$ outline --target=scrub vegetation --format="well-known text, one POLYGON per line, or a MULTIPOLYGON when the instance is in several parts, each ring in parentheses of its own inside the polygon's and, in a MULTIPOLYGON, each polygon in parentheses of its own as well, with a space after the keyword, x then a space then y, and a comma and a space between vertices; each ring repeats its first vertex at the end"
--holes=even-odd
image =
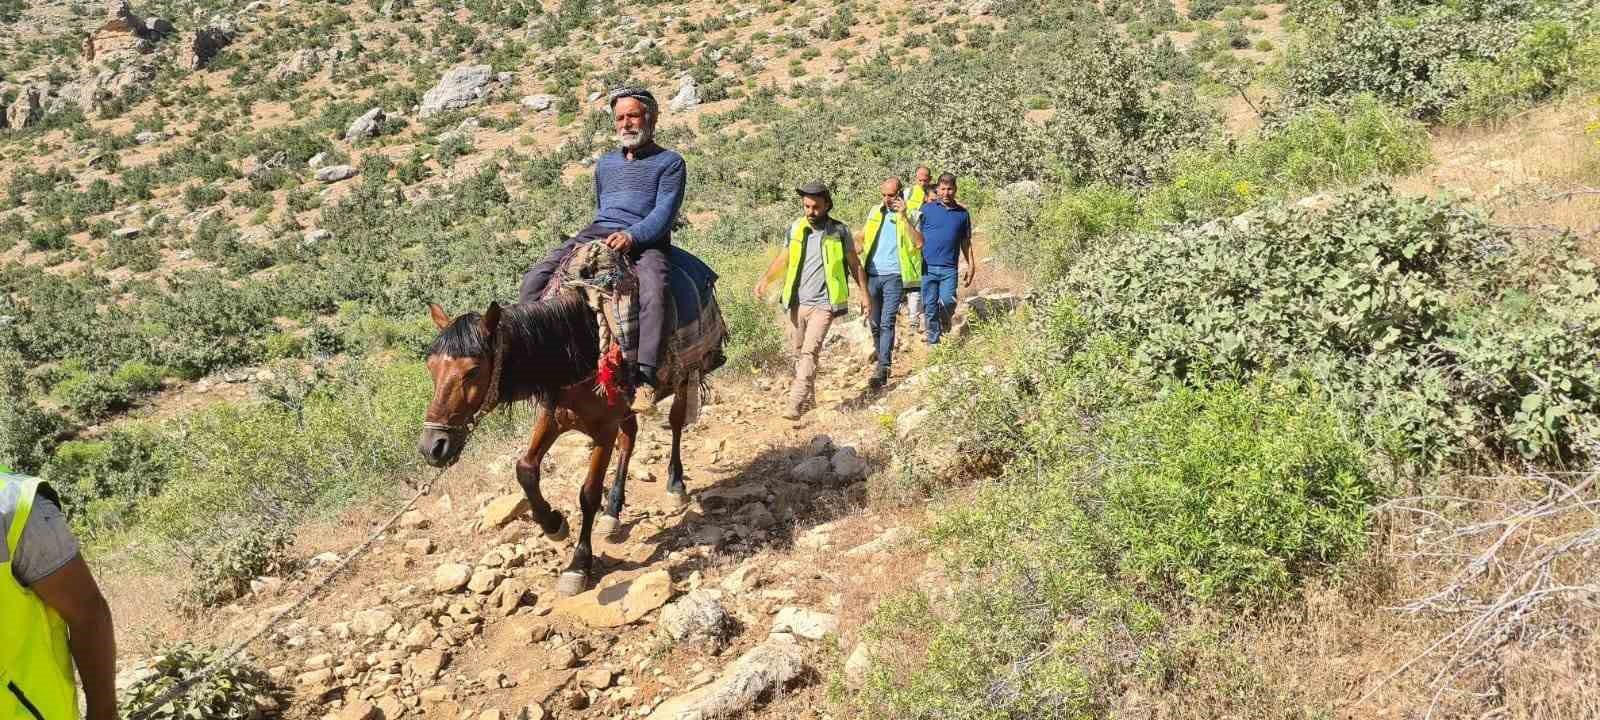
MULTIPOLYGON (((870 613, 866 688, 833 692, 835 713, 883 718, 1320 717, 1382 715, 1354 686, 1403 715, 1584 717, 1597 695, 1518 696, 1517 669, 1497 654, 1595 646, 1593 486, 1600 443, 1600 282, 1593 218, 1504 222, 1502 199, 1587 202, 1600 178, 1600 14, 1589 4, 1545 0, 1296 0, 1292 2, 988 0, 923 4, 480 0, 252 3, 249 10, 207 0, 156 0, 133 9, 192 30, 213 20, 233 21, 237 37, 200 69, 189 69, 174 38, 138 56, 148 75, 80 103, 84 83, 107 71, 82 53, 82 37, 105 22, 86 6, 0 1, 0 107, 26 109, 34 88, 47 90, 26 125, 0 131, 0 429, 0 462, 43 476, 61 492, 75 529, 93 546, 187 569, 184 608, 198 613, 248 592, 252 578, 295 564, 294 529, 357 503, 384 504, 421 471, 411 442, 427 398, 428 302, 458 314, 512 296, 521 273, 593 211, 592 161, 611 146, 609 117, 594 93, 629 82, 652 85, 665 108, 683 86, 697 97, 666 111, 659 140, 687 157, 691 191, 673 240, 712 264, 731 336, 728 373, 763 374, 784 359, 780 326, 750 290, 795 212, 792 187, 815 177, 833 185, 837 216, 856 225, 884 177, 924 164, 956 174, 993 256, 1034 285, 1023 306, 933 353, 925 403, 940 434, 886 432, 895 459, 868 482, 879 507, 929 503, 928 540, 945 585, 900 592, 870 613), (1413 194, 1398 187, 1473 163, 1439 149, 1543 111, 1583 117, 1558 129, 1563 164, 1538 186, 1413 194), (1342 624, 1392 638, 1405 657, 1321 684, 1317 657, 1284 649, 1301 624, 1330 635, 1342 624), (482 101, 423 117, 417 106, 449 69, 486 64, 495 78, 482 101), (375 106, 386 114, 367 136, 345 140, 350 123, 375 106), (353 179, 319 182, 316 168, 349 164, 353 179)), ((186 648, 141 695, 209 656, 186 648)), ((252 694, 259 677, 243 675, 216 693, 252 694)), ((487 432, 507 435, 525 418, 497 415, 487 432)))

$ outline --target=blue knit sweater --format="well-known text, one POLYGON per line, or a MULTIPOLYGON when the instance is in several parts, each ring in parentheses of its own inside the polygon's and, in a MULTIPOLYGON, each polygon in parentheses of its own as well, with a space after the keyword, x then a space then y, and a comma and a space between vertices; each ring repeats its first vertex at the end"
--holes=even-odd
POLYGON ((673 221, 683 202, 686 183, 686 164, 679 154, 652 144, 649 148, 637 151, 632 161, 625 159, 620 149, 603 155, 596 164, 595 179, 597 210, 595 224, 626 231, 632 236, 635 246, 640 249, 663 248, 668 244, 673 221))

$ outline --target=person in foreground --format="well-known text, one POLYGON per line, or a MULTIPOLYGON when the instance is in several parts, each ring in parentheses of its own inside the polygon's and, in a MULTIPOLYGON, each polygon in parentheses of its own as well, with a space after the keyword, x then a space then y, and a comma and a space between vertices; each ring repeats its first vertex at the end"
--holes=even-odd
POLYGON ((668 256, 673 222, 685 199, 686 163, 678 153, 658 146, 653 138, 659 117, 658 103, 648 89, 626 88, 612 92, 609 100, 620 148, 601 157, 595 165, 597 212, 594 222, 551 252, 524 276, 518 298, 523 304, 539 299, 562 260, 578 245, 599 240, 632 259, 638 280, 639 333, 629 341, 638 343, 632 411, 643 414, 651 413, 658 398, 656 373, 667 334, 665 301, 668 287, 668 256))
POLYGON ((889 177, 880 186, 881 203, 869 210, 862 236, 864 261, 870 307, 867 315, 874 340, 875 369, 868 383, 873 390, 882 388, 889 378, 896 337, 896 317, 906 290, 921 283, 923 237, 908 215, 906 200, 902 197, 899 177, 889 177))
POLYGON ((944 331, 949 329, 956 305, 958 275, 963 286, 970 287, 975 269, 971 239, 972 233, 970 216, 966 208, 956 202, 957 186, 954 174, 943 173, 938 180, 936 199, 922 207, 919 229, 923 238, 922 253, 924 264, 922 287, 927 333, 926 340, 929 345, 938 344, 944 331), (966 264, 964 271, 959 264, 964 256, 966 264))
POLYGON ((0 466, 0 634, 0 720, 75 720, 80 717, 73 665, 83 685, 88 720, 115 720, 117 716, 115 689, 115 637, 110 609, 82 556, 53 490, 35 478, 15 474, 0 466))
MULTIPOLYGON (((797 188, 805 214, 790 226, 786 252, 779 253, 755 287, 756 298, 764 298, 770 282, 783 275, 782 303, 790 320, 789 339, 795 358, 795 373, 784 419, 797 420, 812 400, 814 380, 821 347, 834 318, 846 314, 849 297, 848 279, 853 278, 865 293, 868 285, 847 226, 830 216, 833 203, 830 190, 820 181, 811 181, 797 188)), ((860 307, 864 315, 870 311, 864 298, 860 307)))

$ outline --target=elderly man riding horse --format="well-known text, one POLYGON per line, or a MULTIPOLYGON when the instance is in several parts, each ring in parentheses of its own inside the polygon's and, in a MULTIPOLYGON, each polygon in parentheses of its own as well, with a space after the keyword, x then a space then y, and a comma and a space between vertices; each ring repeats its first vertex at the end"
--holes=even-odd
POLYGON ((627 339, 637 342, 637 368, 634 379, 635 395, 630 408, 637 413, 651 413, 658 397, 656 372, 660 365, 664 341, 668 333, 665 303, 669 267, 667 251, 671 243, 671 227, 685 196, 686 166, 682 156, 653 142, 659 114, 658 104, 648 89, 625 88, 612 93, 609 100, 620 148, 601 157, 595 167, 597 213, 594 222, 554 250, 524 276, 519 295, 520 302, 527 303, 540 298, 561 260, 580 244, 599 240, 632 259, 638 279, 639 333, 627 339))

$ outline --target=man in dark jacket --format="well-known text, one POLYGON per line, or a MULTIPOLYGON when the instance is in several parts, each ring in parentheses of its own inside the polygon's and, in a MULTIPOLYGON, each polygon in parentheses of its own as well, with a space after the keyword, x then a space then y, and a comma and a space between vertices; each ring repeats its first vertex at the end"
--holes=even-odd
POLYGON ((638 334, 636 392, 631 407, 637 413, 652 413, 658 396, 656 373, 667 334, 665 305, 668 289, 668 256, 672 224, 684 200, 687 168, 681 155, 655 144, 654 133, 659 115, 658 103, 649 91, 642 88, 625 88, 611 93, 610 104, 620 148, 601 157, 595 165, 597 212, 594 222, 552 252, 524 276, 518 300, 525 303, 538 299, 561 262, 577 245, 598 240, 632 258, 639 282, 640 326, 638 334))

